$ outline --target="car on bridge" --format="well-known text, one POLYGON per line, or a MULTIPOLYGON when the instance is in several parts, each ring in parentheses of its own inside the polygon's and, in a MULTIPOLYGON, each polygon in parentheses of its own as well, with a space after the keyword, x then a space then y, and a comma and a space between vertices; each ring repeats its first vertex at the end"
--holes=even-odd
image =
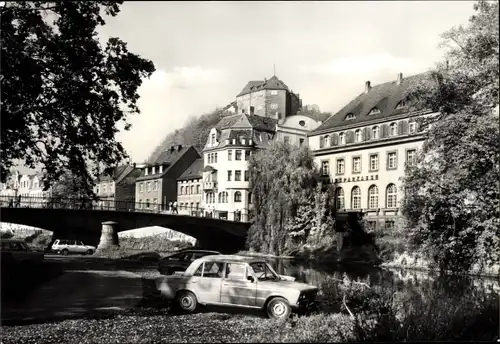
POLYGON ((66 240, 58 239, 54 241, 54 242, 51 248, 54 252, 65 255, 72 254, 93 254, 97 247, 89 245, 84 245, 82 241, 76 240, 66 240))
POLYGON ((24 240, 16 239, 1 239, 1 255, 2 263, 41 263, 44 258, 44 253, 32 250, 27 244, 24 240))
POLYGON ((189 249, 185 249, 166 257, 159 260, 158 265, 158 271, 163 275, 170 275, 177 272, 185 271, 193 261, 199 258, 210 255, 217 255, 221 252, 206 250, 189 249))
POLYGON ((293 311, 301 313, 315 309, 317 305, 316 298, 319 288, 315 286, 297 282, 293 277, 280 275, 262 258, 233 255, 213 255, 200 258, 192 262, 185 272, 177 272, 170 276, 162 276, 156 280, 156 287, 161 297, 173 303, 176 308, 187 313, 194 312, 198 304, 251 308, 264 310, 269 318, 288 318, 293 311))

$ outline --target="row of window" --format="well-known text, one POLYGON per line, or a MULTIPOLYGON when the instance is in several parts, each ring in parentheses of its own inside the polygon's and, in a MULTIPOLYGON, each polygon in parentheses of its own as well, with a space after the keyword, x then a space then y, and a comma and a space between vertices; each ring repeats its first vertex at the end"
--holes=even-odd
MULTIPOLYGON (((102 193, 108 192, 107 191, 108 184, 106 183, 101 183, 101 184, 96 186, 96 192, 97 194, 102 193)), ((109 185, 109 191, 112 191, 114 184, 114 182, 111 182, 109 185)))
POLYGON ((191 185, 189 186, 181 186, 179 192, 180 195, 200 194, 201 194, 201 189, 200 185, 191 185))
MULTIPOLYGON (((207 160, 208 164, 210 164, 217 163, 218 159, 218 154, 219 153, 216 152, 207 154, 207 160)), ((234 160, 237 161, 242 161, 242 159, 243 155, 242 150, 234 150, 234 160)), ((232 162, 233 158, 233 150, 228 150, 227 153, 227 160, 232 162)), ((244 160, 247 161, 251 155, 251 151, 245 149, 244 154, 244 160)))
MULTIPOLYGON (((391 183, 387 186, 386 190, 385 199, 385 208, 397 208, 397 189, 395 185, 391 183)), ((371 185, 368 189, 367 209, 379 209, 379 188, 375 185, 371 185)), ((351 191, 350 209, 362 209, 361 198, 361 188, 358 186, 354 186, 351 191)), ((336 205, 337 209, 347 209, 345 199, 344 191, 342 187, 337 188, 335 193, 336 199, 336 205)))
MULTIPOLYGON (((241 170, 235 170, 234 173, 234 181, 241 181, 241 170)), ((232 170, 228 170, 227 173, 227 181, 232 181, 233 172, 232 170)), ((244 181, 249 181, 249 172, 250 171, 246 170, 244 172, 244 181)))
POLYGON ((355 143, 370 140, 374 140, 387 137, 387 136, 392 137, 409 132, 411 134, 416 132, 416 121, 402 121, 398 123, 394 122, 387 127, 387 123, 380 126, 374 126, 371 128, 356 129, 353 135, 351 131, 336 133, 329 135, 325 135, 320 138, 320 148, 338 145, 346 145, 344 144, 355 142, 355 143))
POLYGON ((139 192, 144 192, 144 184, 146 184, 146 191, 148 192, 152 192, 151 187, 153 187, 153 191, 157 191, 158 189, 159 181, 155 181, 152 183, 153 182, 140 183, 139 186, 139 192))
MULTIPOLYGON (((386 170, 392 170, 397 169, 398 162, 397 159, 397 151, 387 152, 386 159, 386 170)), ((379 169, 379 153, 371 153, 369 156, 369 172, 377 172, 379 169)), ((337 158, 335 166, 336 167, 335 172, 336 175, 341 175, 345 173, 346 165, 345 158, 337 158)), ((352 173, 360 173, 362 169, 362 163, 361 156, 352 157, 352 173)), ((415 163, 416 155, 416 149, 408 149, 406 152, 406 164, 411 165, 415 163)), ((330 165, 329 161, 322 161, 322 175, 330 175, 330 165)))
MULTIPOLYGON (((161 164, 159 167, 158 165, 158 170, 156 170, 156 166, 152 166, 151 169, 151 174, 159 173, 163 173, 163 167, 161 164)), ((145 169, 145 175, 146 177, 149 173, 149 169, 147 166, 145 169)))
MULTIPOLYGON (((285 135, 283 138, 284 143, 290 143, 290 137, 285 135)), ((299 140, 299 146, 302 146, 304 143, 305 139, 301 138, 299 140)), ((303 122, 302 120, 301 122, 303 122)))
MULTIPOLYGON (((218 193, 218 202, 216 203, 228 203, 229 201, 229 196, 227 192, 223 191, 218 193)), ((208 204, 215 204, 216 202, 216 197, 215 193, 211 192, 207 192, 205 196, 206 202, 208 204)), ((236 191, 233 197, 233 202, 238 203, 242 202, 242 195, 240 191, 236 191)), ((251 193, 248 193, 248 203, 251 204, 252 200, 251 193)))

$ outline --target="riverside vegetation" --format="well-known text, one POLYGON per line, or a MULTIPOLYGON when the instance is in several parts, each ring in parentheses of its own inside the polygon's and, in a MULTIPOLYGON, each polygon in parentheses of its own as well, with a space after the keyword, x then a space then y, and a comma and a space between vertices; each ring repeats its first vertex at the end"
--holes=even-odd
POLYGON ((407 97, 409 105, 414 110, 428 109, 440 114, 420 121, 419 127, 428 129, 426 138, 415 165, 407 167, 403 183, 402 217, 394 230, 379 230, 373 234, 367 231, 362 219, 358 221, 347 221, 347 225, 335 223, 334 186, 323 185, 312 155, 305 146, 298 149, 277 141, 268 148, 252 156, 249 162, 250 176, 255 212, 248 239, 248 250, 260 253, 279 255, 303 255, 316 258, 325 254, 334 260, 395 263, 411 261, 413 266, 462 273, 486 273, 498 275, 500 264, 500 199, 497 177, 500 173, 499 112, 499 59, 498 2, 480 1, 474 5, 474 13, 466 27, 454 28, 443 34, 443 44, 449 46, 445 63, 438 63, 436 69, 430 72, 424 82, 409 90, 407 97))

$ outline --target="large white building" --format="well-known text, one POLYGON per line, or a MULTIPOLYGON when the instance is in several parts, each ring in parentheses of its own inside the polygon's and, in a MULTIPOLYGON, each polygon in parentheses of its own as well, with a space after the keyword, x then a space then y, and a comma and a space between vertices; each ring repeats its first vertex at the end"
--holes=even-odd
POLYGON ((275 76, 268 81, 262 82, 250 82, 238 96, 238 114, 225 117, 211 130, 203 151, 203 169, 202 184, 203 192, 202 207, 206 216, 232 220, 248 221, 248 213, 252 206, 252 200, 249 181, 248 159, 257 150, 265 148, 274 140, 285 141, 295 145, 307 144, 307 133, 318 127, 320 123, 308 117, 295 114, 299 104, 298 96, 293 95, 284 84, 275 76), (254 109, 255 101, 250 105, 246 104, 245 96, 258 96, 254 92, 263 92, 277 98, 283 92, 281 109, 284 110, 277 115, 270 111, 266 111, 266 106, 274 110, 274 98, 270 101, 265 97, 261 98, 262 107, 258 106, 254 109), (286 99, 295 97, 294 102, 286 99), (273 90, 278 92, 273 96, 273 90))
POLYGON ((424 134, 417 126, 416 117, 434 115, 429 111, 411 112, 406 105, 405 96, 411 85, 421 82, 425 74, 420 74, 406 78, 400 73, 396 80, 373 86, 367 81, 365 85, 365 91, 349 103, 308 135, 309 147, 313 151, 317 165, 320 166, 325 180, 335 188, 336 206, 339 212, 360 211, 365 213, 372 228, 393 228, 400 214, 400 206, 402 197, 401 178, 405 174, 405 165, 413 163, 417 150, 421 148, 424 140, 424 134))

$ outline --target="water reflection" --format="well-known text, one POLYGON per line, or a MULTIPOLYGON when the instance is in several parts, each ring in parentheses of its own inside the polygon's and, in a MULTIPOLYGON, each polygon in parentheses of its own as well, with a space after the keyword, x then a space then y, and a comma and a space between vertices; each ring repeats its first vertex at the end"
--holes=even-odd
POLYGON ((318 265, 313 262, 309 261, 286 259, 269 259, 268 261, 279 274, 293 276, 298 281, 319 286, 332 279, 341 280, 346 276, 351 280, 358 281, 368 278, 370 285, 385 288, 391 288, 396 292, 415 295, 425 298, 429 295, 438 293, 455 298, 460 295, 473 292, 483 292, 487 294, 500 294, 500 286, 499 279, 480 277, 461 278, 454 276, 443 276, 435 272, 413 270, 385 269, 365 265, 318 265))

